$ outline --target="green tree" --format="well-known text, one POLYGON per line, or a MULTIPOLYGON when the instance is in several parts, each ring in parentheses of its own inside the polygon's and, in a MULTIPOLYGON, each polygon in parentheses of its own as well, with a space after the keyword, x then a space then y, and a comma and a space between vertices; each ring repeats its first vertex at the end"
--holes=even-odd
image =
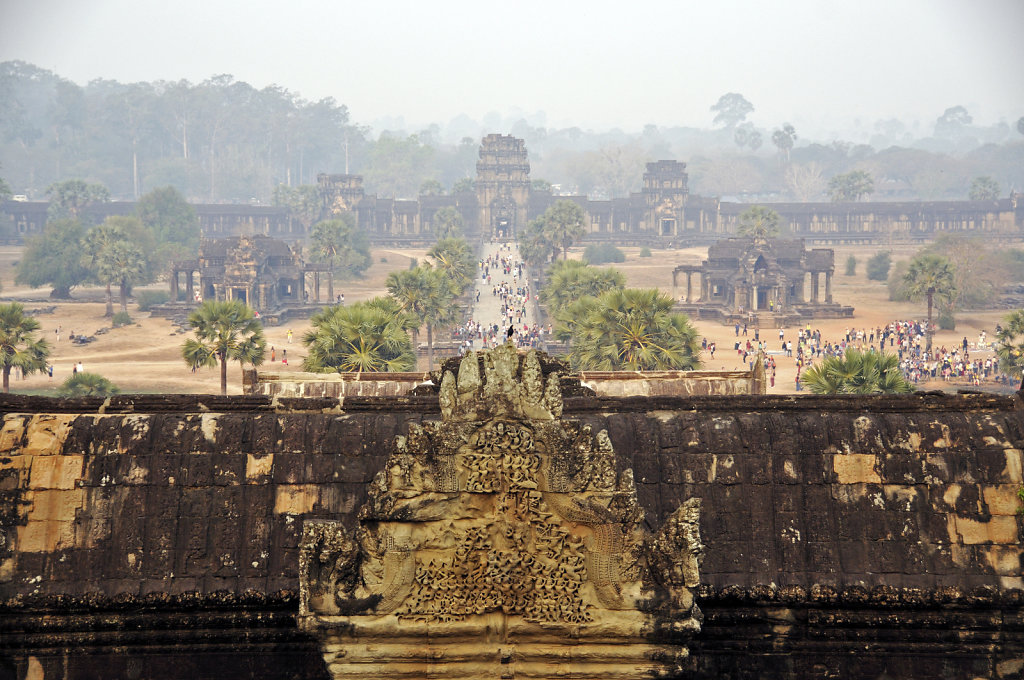
POLYGON ((856 170, 832 177, 828 184, 828 191, 833 202, 855 202, 874 192, 874 182, 872 176, 864 170, 856 170))
POLYGON ((538 178, 531 180, 531 190, 538 192, 552 192, 552 184, 546 180, 538 178))
POLYGON ((318 188, 312 185, 304 185, 296 187, 290 187, 284 184, 280 184, 275 187, 272 200, 275 206, 287 208, 292 218, 300 224, 304 232, 308 233, 312 225, 321 215, 322 210, 321 199, 318 188))
POLYGON ((412 332, 414 346, 418 347, 418 333, 421 326, 426 325, 427 331, 428 368, 433 369, 433 327, 451 316, 453 296, 442 271, 426 266, 417 266, 404 271, 393 272, 386 278, 386 286, 390 295, 395 299, 401 310, 411 315, 415 322, 412 332))
POLYGON ((312 227, 310 253, 314 261, 329 265, 336 274, 343 277, 351 277, 361 275, 372 263, 368 238, 365 233, 356 227, 354 218, 351 213, 343 213, 333 219, 320 222, 312 227))
POLYGON ((525 262, 531 266, 538 267, 544 267, 550 263, 557 254, 558 250, 557 245, 552 242, 550 234, 546 232, 544 220, 540 217, 530 221, 527 225, 517 236, 520 252, 525 262))
POLYGON ((989 176, 981 176, 973 178, 969 192, 969 197, 971 201, 994 200, 999 199, 1000 189, 999 183, 989 176))
POLYGON ((90 183, 78 179, 64 181, 52 184, 46 190, 45 194, 51 198, 47 213, 48 220, 71 219, 79 219, 83 210, 92 204, 110 201, 110 193, 102 184, 90 183))
POLYGON ((50 298, 65 299, 70 298, 71 289, 90 279, 90 272, 81 262, 84 229, 78 220, 59 220, 48 223, 40 235, 27 239, 25 251, 18 265, 15 281, 20 285, 27 285, 33 288, 49 285, 52 287, 50 298))
POLYGON ((463 238, 442 238, 426 253, 434 262, 435 267, 444 274, 444 278, 453 297, 458 297, 465 291, 472 281, 476 271, 476 266, 469 245, 463 238))
POLYGON ((564 260, 553 263, 547 273, 547 284, 540 292, 541 300, 553 315, 560 314, 571 302, 587 296, 597 297, 609 290, 625 288, 625 276, 619 271, 613 268, 599 268, 590 266, 579 260, 564 260))
POLYGON ((758 241, 766 241, 778 236, 781 217, 775 210, 760 206, 752 206, 739 215, 738 219, 737 234, 743 237, 751 237, 758 241))
POLYGON ((96 276, 102 281, 116 283, 119 288, 119 295, 121 311, 127 313, 127 298, 129 289, 135 284, 146 283, 148 269, 145 255, 142 250, 132 243, 122 240, 113 242, 110 246, 102 250, 97 260, 96 276))
POLYGON ((952 298, 955 293, 953 268, 948 259, 933 254, 922 254, 915 257, 910 263, 904 279, 910 299, 916 301, 927 299, 927 343, 926 350, 931 351, 933 333, 932 318, 934 300, 936 296, 947 299, 952 298))
POLYGON ((303 370, 322 373, 356 371, 379 372, 411 371, 415 365, 415 356, 408 332, 416 322, 398 307, 398 303, 390 298, 380 297, 352 305, 329 307, 311 317, 312 329, 305 334, 302 341, 310 350, 303 362, 303 370))
POLYGON ((672 312, 673 300, 655 289, 627 289, 611 289, 597 298, 584 298, 587 312, 571 327, 571 340, 570 361, 576 370, 690 370, 699 367, 697 332, 686 315, 672 312))
POLYGON ((818 364, 807 369, 800 381, 815 394, 889 394, 914 392, 914 387, 903 375, 900 369, 898 355, 871 351, 866 352, 848 347, 843 355, 838 357, 827 357, 818 364))
POLYGON ((793 125, 786 123, 783 127, 774 131, 771 139, 778 149, 780 154, 784 159, 787 164, 790 159, 790 153, 797 138, 797 134, 793 125))
POLYGON ((576 241, 585 235, 586 231, 584 220, 585 216, 583 211, 574 201, 562 199, 555 202, 545 211, 541 217, 544 232, 549 242, 556 245, 561 249, 563 260, 567 258, 567 249, 576 241))
POLYGON ((891 253, 888 251, 882 251, 874 255, 867 260, 866 267, 866 272, 868 280, 883 281, 887 280, 891 264, 891 253))
POLYGON ((180 192, 171 185, 152 190, 140 197, 136 204, 136 215, 142 224, 150 231, 160 252, 154 254, 154 259, 162 264, 166 263, 176 258, 194 257, 198 252, 200 233, 200 224, 194 209, 180 192))
POLYGON ((433 231, 434 235, 437 239, 454 238, 460 238, 463 236, 464 222, 462 215, 455 207, 447 206, 436 211, 432 219, 433 231))
POLYGON ((0 204, 10 199, 13 194, 12 190, 6 181, 2 178, 0 178, 0 204))
POLYGON ((84 397, 105 397, 120 393, 119 388, 106 378, 98 374, 89 372, 80 372, 68 377, 58 390, 58 395, 65 398, 84 397))
POLYGON ((1016 127, 1017 131, 1024 136, 1024 116, 1023 116, 1017 120, 1016 127))
POLYGON ((747 115, 754 111, 754 107, 743 95, 736 93, 726 93, 720 97, 716 104, 711 106, 710 110, 716 114, 713 120, 714 125, 722 124, 729 128, 734 127, 744 121, 747 115))
POLYGON ((470 177, 464 177, 455 181, 452 187, 452 194, 467 193, 475 193, 476 189, 474 179, 470 177))
POLYGON ((227 362, 235 360, 257 366, 265 359, 266 343, 260 322, 255 318, 252 310, 239 300, 222 301, 208 300, 189 315, 188 321, 195 334, 195 338, 187 339, 183 346, 182 355, 186 363, 192 368, 221 366, 221 394, 227 394, 227 362))
POLYGON ((90 271, 91 275, 106 286, 105 295, 106 307, 104 316, 108 318, 113 316, 112 286, 114 282, 114 277, 109 277, 103 280, 99 274, 101 260, 106 252, 115 242, 127 240, 128 234, 123 222, 124 218, 118 216, 113 218, 109 218, 89 231, 82 241, 83 265, 90 271))
POLYGON ((958 105, 946 109, 942 115, 936 120, 935 131, 936 136, 945 137, 957 137, 963 132, 964 128, 972 123, 973 119, 965 107, 958 105))
POLYGON ((431 178, 426 180, 421 183, 418 194, 420 197, 427 196, 442 196, 446 193, 444 187, 439 180, 431 178))
POLYGON ((996 334, 996 353, 999 360, 1000 370, 1013 377, 1022 378, 1024 374, 1024 310, 1015 310, 1004 317, 1000 328, 996 334))
POLYGON ((857 263, 857 259, 854 255, 850 255, 846 260, 845 269, 845 276, 854 276, 856 273, 857 263))
POLYGON ((41 326, 35 318, 25 314, 23 304, 15 302, 0 305, 0 370, 2 370, 2 384, 4 394, 9 392, 10 375, 12 368, 17 367, 27 375, 37 371, 45 370, 50 352, 50 347, 46 340, 34 336, 41 326))

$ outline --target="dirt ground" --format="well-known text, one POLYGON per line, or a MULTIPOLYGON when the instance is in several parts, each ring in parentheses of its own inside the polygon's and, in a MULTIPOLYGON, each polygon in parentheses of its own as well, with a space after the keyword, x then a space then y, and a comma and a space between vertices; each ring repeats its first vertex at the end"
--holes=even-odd
MULTIPOLYGON (((96 372, 111 380, 124 392, 151 393, 167 392, 219 393, 219 370, 206 368, 193 373, 180 356, 181 347, 188 334, 178 332, 171 322, 139 311, 131 301, 127 309, 137 323, 96 336, 96 342, 77 346, 68 340, 69 333, 92 335, 99 329, 111 326, 104 317, 103 288, 75 288, 73 302, 58 302, 48 299, 49 289, 30 289, 14 285, 15 265, 22 251, 17 247, 0 247, 0 299, 22 301, 29 310, 57 305, 53 313, 37 314, 43 336, 53 345, 54 378, 36 374, 19 381, 12 376, 11 390, 18 393, 53 394, 79 360, 86 371, 96 372), (62 328, 59 341, 54 330, 62 328)), ((924 304, 890 303, 884 282, 869 281, 864 273, 865 260, 883 247, 836 247, 836 274, 833 279, 833 297, 838 303, 855 306, 854 319, 821 320, 812 326, 821 330, 823 338, 837 340, 848 328, 874 328, 898 319, 924 319, 926 312, 924 304), (856 276, 843 276, 845 261, 851 253, 859 259, 856 276)), ((651 258, 639 258, 639 248, 623 248, 628 260, 612 265, 624 272, 631 287, 660 287, 664 292, 672 294, 671 272, 676 265, 701 262, 707 249, 653 250, 651 258)), ((388 273, 409 267, 411 258, 424 259, 425 250, 374 249, 373 264, 362 279, 335 283, 335 293, 344 293, 349 303, 385 293, 384 282, 388 273)), ((275 347, 274 371, 299 371, 304 353, 300 339, 310 325, 306 321, 264 328, 269 345, 275 347), (283 350, 288 350, 289 365, 281 364, 283 350), (293 330, 293 343, 287 343, 287 330, 293 330)), ((984 329, 992 340, 994 328, 1007 311, 960 312, 955 331, 938 331, 935 345, 951 347, 967 337, 973 344, 984 329)), ((702 356, 706 369, 741 369, 741 359, 732 348, 736 338, 732 327, 698 320, 695 324, 702 335, 717 343, 716 357, 702 356)), ((778 367, 773 393, 795 392, 795 359, 775 356, 778 367)), ((241 372, 237 362, 229 365, 229 393, 241 393, 241 372)), ((779 349, 778 329, 763 329, 762 337, 769 341, 769 351, 779 349)), ((894 261, 912 257, 915 247, 892 247, 894 261)), ((922 387, 933 389, 956 387, 938 381, 922 387)), ((795 338, 796 328, 786 329, 786 338, 795 338)), ((577 249, 570 256, 580 257, 583 249, 577 249)), ((164 284, 153 284, 149 289, 163 289, 164 284)), ((980 358, 990 355, 981 350, 980 358)))

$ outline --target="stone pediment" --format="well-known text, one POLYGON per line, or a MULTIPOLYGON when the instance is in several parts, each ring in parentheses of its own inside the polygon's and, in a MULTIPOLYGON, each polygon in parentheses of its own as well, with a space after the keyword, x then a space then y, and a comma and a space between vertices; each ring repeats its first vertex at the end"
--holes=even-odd
POLYGON ((686 656, 685 639, 699 629, 701 617, 691 595, 699 580, 699 505, 693 500, 679 509, 653 538, 644 528, 644 513, 637 501, 632 471, 619 467, 608 433, 563 419, 559 373, 543 373, 537 351, 521 354, 509 344, 487 352, 467 354, 456 371, 445 370, 439 392, 442 420, 411 426, 373 482, 354 533, 331 521, 306 521, 301 552, 301 625, 318 637, 333 678, 444 674, 454 677, 559 677, 593 667, 586 677, 634 677, 639 672, 671 671, 686 656))

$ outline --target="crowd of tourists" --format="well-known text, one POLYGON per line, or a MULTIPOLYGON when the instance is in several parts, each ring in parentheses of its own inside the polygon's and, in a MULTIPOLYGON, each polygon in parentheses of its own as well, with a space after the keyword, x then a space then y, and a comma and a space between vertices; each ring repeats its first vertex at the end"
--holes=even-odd
MULTIPOLYGON (((787 337, 787 329, 778 329, 779 345, 769 348, 769 342, 761 336, 760 330, 755 328, 751 338, 747 325, 734 325, 735 335, 747 337, 736 341, 734 348, 744 364, 752 367, 760 351, 768 353, 767 371, 774 386, 774 356, 782 355, 796 359, 798 390, 800 373, 823 358, 842 356, 850 347, 863 351, 882 351, 899 356, 899 366, 904 376, 916 385, 933 380, 980 385, 985 382, 1009 383, 1013 380, 999 370, 998 360, 984 330, 973 344, 966 336, 954 347, 939 346, 927 351, 925 323, 917 320, 897 320, 883 327, 867 328, 845 328, 842 336, 835 339, 824 339, 820 330, 812 330, 809 324, 787 337)), ((705 339, 704 350, 709 349, 705 339)))

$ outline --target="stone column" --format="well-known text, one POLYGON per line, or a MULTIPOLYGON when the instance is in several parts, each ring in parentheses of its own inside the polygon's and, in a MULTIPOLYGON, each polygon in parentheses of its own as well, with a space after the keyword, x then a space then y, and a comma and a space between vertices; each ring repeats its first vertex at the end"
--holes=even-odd
POLYGON ((329 298, 328 303, 333 305, 335 301, 335 297, 333 281, 333 271, 327 271, 328 296, 329 298))
POLYGON ((811 287, 812 299, 811 301, 815 304, 819 304, 819 280, 818 276, 819 272, 811 272, 811 287))
POLYGON ((825 272, 825 304, 832 304, 833 301, 831 289, 832 277, 832 272, 825 272))
POLYGON ((320 272, 315 270, 314 275, 314 292, 315 300, 318 304, 321 300, 320 291, 320 272))
POLYGON ((306 284, 305 275, 305 271, 299 273, 299 294, 298 299, 300 303, 305 303, 307 295, 305 286, 306 284))
POLYGON ((686 303, 690 303, 692 294, 692 272, 687 271, 686 276, 686 280, 687 284, 686 291, 686 303))
POLYGON ((170 281, 170 297, 172 302, 178 301, 179 295, 179 273, 177 269, 173 269, 170 281))
POLYGON ((194 291, 194 272, 190 269, 187 274, 186 285, 187 283, 187 290, 186 290, 188 302, 192 302, 195 298, 194 291))
POLYGON ((751 287, 750 300, 750 304, 748 305, 748 309, 754 311, 758 311, 758 286, 755 285, 751 287))

